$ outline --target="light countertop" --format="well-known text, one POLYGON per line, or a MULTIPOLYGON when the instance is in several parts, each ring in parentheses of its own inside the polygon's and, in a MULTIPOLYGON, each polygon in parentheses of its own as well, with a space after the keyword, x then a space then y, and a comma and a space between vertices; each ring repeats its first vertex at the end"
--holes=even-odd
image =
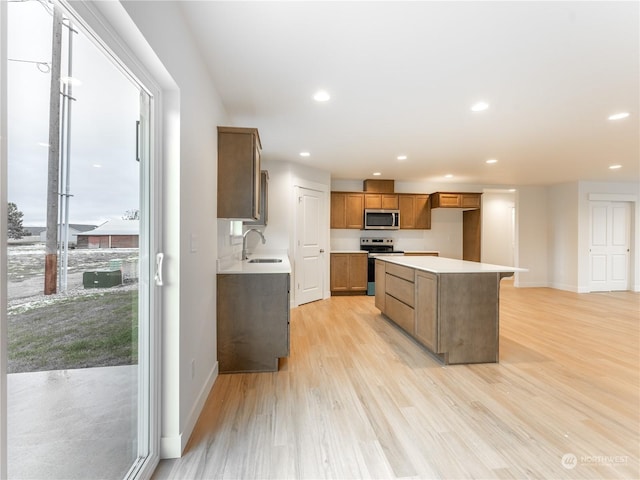
POLYGON ((280 274, 291 273, 291 266, 287 253, 266 253, 264 254, 250 254, 248 260, 241 261, 240 259, 218 259, 217 274, 280 274), (250 260, 256 258, 276 258, 282 260, 282 262, 276 263, 249 263, 250 260))
POLYGON ((431 256, 390 256, 379 255, 376 259, 391 263, 405 266, 438 274, 445 273, 504 273, 525 272, 529 270, 522 268, 490 264, 441 257, 431 256))
POLYGON ((433 250, 404 250, 404 254, 416 255, 425 254, 438 254, 439 256, 439 251, 433 250))
POLYGON ((364 250, 333 250, 329 253, 335 254, 333 253, 344 254, 365 254, 365 256, 368 252, 364 250))

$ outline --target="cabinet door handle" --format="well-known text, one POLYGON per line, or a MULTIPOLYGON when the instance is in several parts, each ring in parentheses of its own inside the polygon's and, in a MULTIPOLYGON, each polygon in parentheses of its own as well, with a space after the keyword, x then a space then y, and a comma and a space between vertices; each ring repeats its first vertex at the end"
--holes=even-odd
POLYGON ((320 249, 319 251, 320 253, 324 253, 326 251, 324 249, 320 249))

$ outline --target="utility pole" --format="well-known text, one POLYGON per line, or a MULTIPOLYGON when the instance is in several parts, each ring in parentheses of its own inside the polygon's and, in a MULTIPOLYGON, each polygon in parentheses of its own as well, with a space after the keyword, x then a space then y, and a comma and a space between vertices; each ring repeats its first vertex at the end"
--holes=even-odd
POLYGON ((44 294, 49 295, 57 292, 57 261, 59 182, 60 136, 60 85, 61 63, 62 25, 62 12, 54 3, 52 46, 52 54, 50 94, 48 174, 47 199, 47 226, 45 253, 45 277, 44 294))

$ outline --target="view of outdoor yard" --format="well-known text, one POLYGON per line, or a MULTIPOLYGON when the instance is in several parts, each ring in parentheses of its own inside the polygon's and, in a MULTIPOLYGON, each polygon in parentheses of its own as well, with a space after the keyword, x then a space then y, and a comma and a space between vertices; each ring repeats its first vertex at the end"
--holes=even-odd
POLYGON ((137 363, 138 284, 137 271, 138 249, 69 249, 68 267, 68 288, 65 292, 44 296, 44 244, 39 242, 27 243, 9 243, 8 252, 8 372, 12 373, 132 364, 137 363), (83 272, 121 268, 123 275, 123 285, 106 288, 84 288, 83 283, 83 272))

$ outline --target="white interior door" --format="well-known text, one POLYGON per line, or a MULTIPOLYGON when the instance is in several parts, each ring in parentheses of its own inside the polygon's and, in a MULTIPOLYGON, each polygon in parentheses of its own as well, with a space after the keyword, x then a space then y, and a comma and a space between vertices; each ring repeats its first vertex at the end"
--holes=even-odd
POLYGON ((630 208, 628 203, 622 202, 590 202, 590 291, 606 291, 627 290, 629 286, 630 238, 630 208))
POLYGON ((322 221, 324 209, 324 199, 323 192, 301 187, 296 187, 296 216, 297 222, 296 243, 295 282, 295 303, 298 305, 322 299, 323 295, 324 267, 324 254, 322 228, 322 221))

